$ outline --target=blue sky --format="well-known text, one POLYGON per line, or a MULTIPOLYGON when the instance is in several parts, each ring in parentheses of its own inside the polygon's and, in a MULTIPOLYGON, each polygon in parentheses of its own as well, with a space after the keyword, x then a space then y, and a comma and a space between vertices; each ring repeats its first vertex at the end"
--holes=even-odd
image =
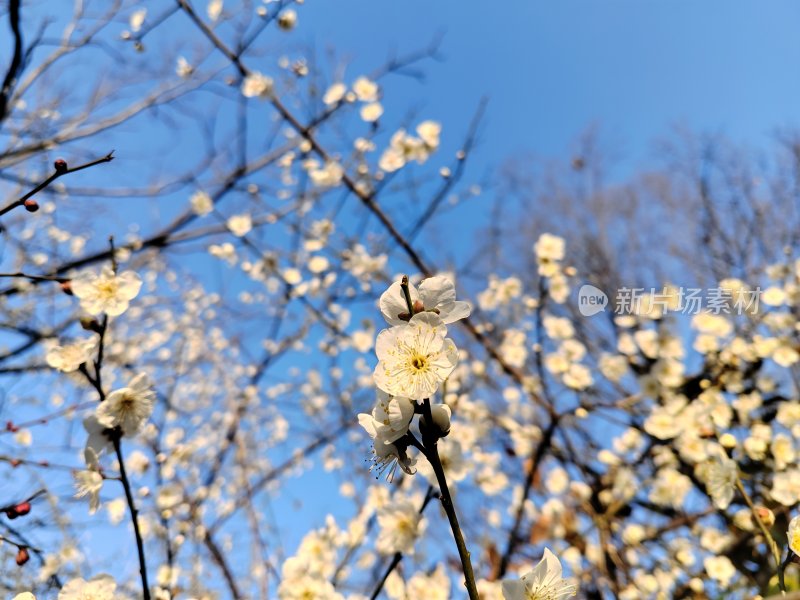
MULTIPOLYGON (((426 44, 438 30, 444 33, 441 63, 426 63, 427 79, 417 87, 401 85, 413 105, 424 103, 424 114, 445 121, 445 132, 465 127, 482 94, 490 97, 490 106, 477 163, 493 163, 520 150, 548 156, 564 156, 576 136, 592 123, 597 123, 626 158, 650 158, 652 138, 665 134, 671 125, 682 122, 694 129, 725 133, 738 140, 760 143, 777 127, 796 125, 800 116, 800 35, 800 5, 790 2, 597 0, 521 1, 491 4, 450 0, 393 3, 370 0, 342 0, 335 2, 309 2, 300 12, 299 34, 321 49, 328 45, 352 58, 353 69, 368 69, 387 47, 407 50, 426 44)), ((393 106, 404 106, 394 98, 393 106)))

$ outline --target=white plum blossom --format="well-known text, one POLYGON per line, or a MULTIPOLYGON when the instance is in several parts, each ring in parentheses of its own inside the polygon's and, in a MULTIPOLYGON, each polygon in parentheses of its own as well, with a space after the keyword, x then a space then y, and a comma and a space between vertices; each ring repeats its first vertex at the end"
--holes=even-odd
POLYGON ((343 600, 343 596, 339 594, 329 580, 336 569, 336 543, 340 537, 334 524, 329 523, 327 527, 311 532, 304 537, 295 556, 289 557, 283 564, 281 571, 281 581, 277 591, 277 599, 282 600, 304 600, 312 598, 316 600, 343 600))
POLYGON ((565 243, 563 238, 547 233, 542 233, 534 245, 534 250, 538 258, 553 260, 563 260, 565 252, 565 243))
POLYGON ((210 0, 207 6, 207 14, 210 20, 214 22, 218 20, 222 12, 223 8, 223 0, 210 0))
POLYGON ((231 233, 237 237, 242 237, 252 230, 252 220, 249 214, 241 214, 237 215, 233 215, 227 220, 226 225, 231 233))
POLYGON ((14 438, 15 442, 21 446, 28 447, 33 443, 33 437, 30 429, 25 428, 23 429, 19 429, 15 434, 14 438))
POLYGON ((129 19, 129 25, 132 32, 139 32, 145 20, 147 13, 147 8, 142 8, 137 10, 132 13, 129 19))
POLYGON ((558 600, 577 595, 577 582, 571 578, 563 578, 561 562, 549 549, 545 547, 543 557, 537 565, 530 571, 517 580, 503 580, 502 589, 505 600, 558 600))
POLYGON ((374 443, 372 460, 373 464, 369 470, 376 469, 379 475, 386 473, 388 479, 392 479, 397 465, 407 474, 413 474, 417 471, 414 467, 416 460, 409 457, 407 453, 407 445, 399 441, 401 436, 395 437, 395 442, 387 441, 386 436, 392 437, 396 432, 396 428, 378 422, 370 415, 363 414, 359 416, 359 423, 370 436, 374 443))
POLYGON ((241 90, 243 96, 250 98, 259 98, 263 99, 268 98, 272 95, 274 88, 274 83, 272 78, 259 72, 251 72, 243 79, 241 90))
POLYGON ((424 599, 429 600, 451 600, 451 582, 444 564, 439 563, 433 573, 417 572, 405 583, 399 575, 391 585, 387 582, 386 588, 387 596, 392 600, 424 599))
POLYGON ((190 204, 193 212, 199 216, 203 216, 212 212, 214 207, 213 200, 206 191, 199 190, 190 197, 190 204))
POLYGON ((522 295, 522 283, 517 277, 510 277, 505 279, 501 279, 494 275, 489 276, 488 288, 478 295, 478 304, 484 310, 494 310, 502 306, 506 306, 522 295))
POLYGON ((386 254, 382 254, 372 255, 362 244, 356 244, 350 249, 345 250, 342 254, 344 260, 342 266, 350 272, 354 277, 364 280, 370 280, 384 269, 388 258, 386 254))
POLYGON ((110 266, 105 266, 99 274, 89 271, 85 271, 72 279, 70 285, 72 292, 79 300, 82 308, 91 315, 97 315, 104 313, 110 316, 119 316, 127 310, 130 301, 138 295, 142 285, 142 281, 138 274, 132 271, 126 271, 116 275, 110 266))
POLYGON ((347 87, 342 82, 337 82, 330 86, 323 96, 323 104, 330 105, 336 104, 343 99, 347 91, 347 87))
MULTIPOLYGON (((462 481, 470 471, 471 464, 465 455, 460 442, 456 439, 439 439, 437 445, 437 449, 447 481, 451 483, 462 481)), ((426 479, 433 485, 437 485, 437 477, 428 460, 419 462, 418 470, 419 474, 426 479)))
POLYGON ((278 593, 279 600, 304 600, 312 598, 315 600, 343 600, 343 596, 335 591, 334 587, 330 582, 315 575, 302 575, 287 581, 282 581, 278 593))
POLYGON ((458 351, 454 343, 446 337, 447 329, 439 316, 431 312, 423 312, 414 315, 407 324, 400 325, 381 331, 376 341, 376 352, 379 362, 374 371, 374 381, 379 388, 391 395, 407 397, 413 400, 421 400, 431 397, 452 372, 458 362, 458 351))
POLYGON ((723 510, 727 509, 733 499, 736 482, 738 478, 738 469, 735 461, 726 457, 716 456, 708 465, 705 473, 707 490, 717 508, 723 510))
POLYGON ((95 339, 84 339, 62 346, 53 346, 47 353, 45 359, 48 365, 53 368, 66 373, 73 372, 78 369, 81 365, 89 361, 95 349, 97 344, 95 339))
POLYGON ((534 245, 534 250, 538 264, 538 270, 539 274, 545 277, 553 277, 559 274, 560 268, 559 262, 564 258, 565 243, 563 238, 547 233, 543 233, 534 245))
POLYGON ((378 120, 382 115, 384 111, 383 106, 378 102, 372 102, 374 103, 365 104, 360 110, 360 116, 365 122, 372 123, 378 120))
POLYGON ((353 85, 353 89, 359 101, 367 103, 373 103, 378 100, 379 90, 378 84, 366 77, 362 76, 357 78, 353 85))
POLYGON ((703 564, 705 570, 711 578, 719 582, 724 586, 728 585, 733 577, 736 573, 736 568, 727 556, 709 556, 704 559, 703 564))
POLYGON ((107 434, 110 430, 100 423, 97 418, 96 414, 91 414, 84 418, 83 425, 88 435, 84 451, 84 457, 86 464, 90 467, 97 464, 100 456, 111 447, 111 441, 107 434))
POLYGON ((381 554, 388 555, 398 552, 405 554, 413 554, 415 542, 426 529, 426 523, 419 511, 419 507, 407 499, 393 501, 378 511, 377 520, 380 530, 376 544, 376 548, 381 554))
MULTIPOLYGON (((415 314, 424 311, 431 311, 437 314, 444 324, 449 324, 469 316, 471 308, 468 302, 456 300, 455 286, 451 280, 443 276, 436 276, 425 279, 421 282, 418 288, 412 284, 408 284, 409 293, 415 314)), ((395 282, 380 296, 379 305, 384 319, 391 325, 402 325, 409 322, 410 318, 407 301, 400 282, 395 282)))
POLYGON ((156 396, 152 388, 152 384, 147 374, 141 373, 134 378, 127 387, 112 391, 97 408, 95 414, 100 425, 109 429, 120 428, 125 437, 135 436, 152 413, 156 396))
POLYGON ((304 166, 307 170, 310 179, 315 186, 327 188, 338 186, 344 175, 344 171, 341 165, 335 161, 328 161, 322 165, 317 161, 313 159, 305 161, 304 166))
POLYGON ((89 514, 94 514, 99 507, 100 503, 99 496, 103 483, 103 476, 95 469, 90 468, 85 470, 77 471, 73 473, 74 482, 76 490, 75 497, 77 498, 88 497, 89 501, 89 514))
POLYGON ((441 124, 431 120, 426 120, 418 125, 416 129, 417 133, 428 149, 433 149, 437 148, 440 142, 441 124))
POLYGON ((176 74, 182 79, 187 79, 194 73, 194 69, 184 56, 178 56, 176 63, 176 74))
POLYGON ((117 584, 111 576, 106 574, 101 574, 87 581, 81 578, 72 579, 63 586, 60 591, 58 596, 58 600, 114 600, 116 596, 116 590, 117 584))
POLYGON ((794 516, 789 524, 787 534, 789 548, 796 556, 800 556, 800 516, 794 516))
POLYGON ((379 389, 378 394, 378 400, 371 414, 362 413, 358 415, 359 422, 368 432, 374 431, 375 435, 370 434, 373 438, 382 440, 386 445, 394 442, 406 434, 414 414, 414 405, 409 399, 401 397, 393 397, 379 389))

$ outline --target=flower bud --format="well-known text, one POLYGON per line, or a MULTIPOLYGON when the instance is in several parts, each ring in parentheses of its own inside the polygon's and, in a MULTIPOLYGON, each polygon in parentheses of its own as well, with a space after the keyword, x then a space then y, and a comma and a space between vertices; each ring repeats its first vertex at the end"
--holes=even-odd
POLYGON ((14 509, 18 516, 23 516, 29 513, 31 509, 31 504, 27 500, 16 505, 14 509))
POLYGON ((82 316, 79 320, 81 326, 84 330, 99 333, 103 330, 100 324, 95 318, 87 316, 82 316))
POLYGON ((758 516, 764 525, 768 528, 772 527, 775 522, 775 516, 772 510, 766 507, 760 505, 755 507, 755 511, 758 516))
POLYGON ((28 549, 24 547, 19 547, 16 557, 16 565, 21 566, 28 562, 30 558, 30 555, 28 549))
POLYGON ((72 296, 73 294, 71 283, 72 282, 68 280, 60 283, 61 290, 66 294, 72 296))
POLYGON ((63 158, 59 158, 54 161, 54 167, 57 173, 65 173, 68 169, 68 164, 63 158))
POLYGON ((38 211, 39 210, 39 206, 37 202, 33 199, 29 199, 24 202, 24 206, 27 211, 33 213, 38 211))
POLYGON ((295 11, 290 9, 281 13, 278 17, 277 21, 278 25, 282 30, 286 31, 290 31, 295 27, 297 20, 297 15, 295 11))
POLYGON ((450 407, 444 404, 431 406, 431 415, 433 422, 433 426, 429 428, 425 414, 421 416, 419 424, 423 435, 432 435, 439 439, 447 436, 450 431, 450 421, 451 411, 450 407))

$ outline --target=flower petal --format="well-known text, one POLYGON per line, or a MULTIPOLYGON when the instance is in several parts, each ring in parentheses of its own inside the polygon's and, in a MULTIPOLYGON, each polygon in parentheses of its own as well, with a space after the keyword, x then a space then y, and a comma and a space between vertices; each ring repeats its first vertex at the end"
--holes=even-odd
MULTIPOLYGON (((381 296, 379 302, 380 309, 386 321, 392 325, 402 325, 408 321, 400 319, 397 317, 402 314, 408 314, 408 308, 404 293, 400 282, 394 282, 381 296)), ((421 298, 413 284, 409 284, 409 291, 412 303, 421 298)))

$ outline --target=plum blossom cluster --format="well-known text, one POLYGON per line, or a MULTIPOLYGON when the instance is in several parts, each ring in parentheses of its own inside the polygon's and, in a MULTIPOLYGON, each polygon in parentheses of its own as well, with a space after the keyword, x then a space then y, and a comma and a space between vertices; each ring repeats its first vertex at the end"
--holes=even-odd
POLYGON ((385 149, 379 160, 379 167, 384 171, 390 173, 398 170, 410 162, 415 161, 419 164, 425 163, 432 153, 438 148, 440 141, 441 125, 434 121, 424 121, 417 126, 416 130, 417 136, 410 135, 406 130, 400 129, 391 138, 389 147, 385 149))
POLYGON ((138 435, 153 412, 156 395, 152 388, 152 383, 146 373, 140 373, 126 386, 112 391, 97 406, 94 412, 84 419, 83 424, 88 435, 84 451, 84 458, 87 469, 74 473, 76 492, 76 497, 88 497, 91 514, 95 514, 100 504, 99 496, 103 483, 103 479, 100 458, 112 450, 114 440, 121 438, 132 438, 138 435))
MULTIPOLYGON (((67 581, 58 593, 57 600, 114 600, 120 598, 117 588, 117 584, 111 576, 106 574, 100 574, 88 580, 77 578, 67 581)), ((35 595, 29 592, 23 592, 15 596, 12 600, 37 600, 35 595)))
MULTIPOLYGON (((375 346, 378 362, 373 374, 374 381, 379 390, 377 402, 371 414, 359 414, 359 422, 374 441, 374 460, 380 473, 388 467, 390 475, 396 465, 409 474, 414 473, 415 460, 407 455, 409 429, 420 402, 429 400, 446 381, 457 365, 459 352, 452 340, 447 337, 447 325, 469 316, 470 310, 469 303, 457 301, 454 284, 444 276, 427 278, 417 287, 407 281, 393 283, 381 296, 379 304, 382 315, 391 326, 378 334, 375 346)), ((450 408, 445 404, 432 404, 431 409, 432 427, 437 427, 441 438, 450 430, 450 408)), ((428 426, 423 420, 421 425, 428 426)))
MULTIPOLYGON (((93 317, 104 316, 104 324, 88 320, 84 328, 94 332, 94 337, 81 339, 68 344, 54 345, 46 353, 46 362, 52 368, 69 374, 79 370, 100 394, 100 401, 83 422, 87 435, 84 451, 85 469, 73 473, 77 498, 88 497, 90 514, 94 514, 100 506, 100 494, 104 480, 101 458, 112 451, 116 442, 123 438, 132 438, 138 435, 153 412, 155 400, 152 382, 146 373, 137 374, 127 385, 105 394, 101 382, 101 359, 95 357, 103 343, 108 323, 108 317, 122 316, 141 289, 142 281, 138 274, 132 271, 117 272, 116 267, 106 266, 100 272, 84 271, 70 281, 65 288, 79 299, 81 308, 93 317)), ((86 589, 97 589, 100 595, 107 589, 113 595, 113 586, 105 579, 85 583, 86 589)), ((76 581, 71 587, 78 589, 82 585, 76 581)), ((67 585, 65 594, 72 589, 67 585)))
POLYGON ((323 96, 323 103, 332 108, 342 102, 360 102, 360 107, 359 113, 362 120, 368 123, 376 122, 381 117, 384 109, 380 102, 380 87, 376 82, 365 76, 360 76, 354 82, 350 91, 344 82, 336 82, 328 88, 323 96))
MULTIPOLYGON (((381 470, 399 465, 404 472, 413 474, 416 461, 408 456, 408 447, 412 445, 421 450, 433 468, 435 482, 447 488, 442 460, 436 447, 436 440, 449 435, 451 411, 447 404, 429 404, 432 396, 443 386, 457 365, 459 351, 447 335, 447 325, 470 315, 470 307, 466 302, 457 301, 453 283, 445 277, 432 277, 413 287, 405 276, 401 282, 396 282, 381 296, 379 304, 383 317, 391 327, 380 332, 375 345, 378 362, 373 373, 373 379, 378 388, 378 400, 371 414, 359 414, 359 421, 374 443, 374 461, 381 470), (419 443, 409 428, 416 413, 423 413, 418 425, 424 443, 419 443)), ((376 546, 381 554, 413 555, 417 541, 426 527, 426 521, 415 503, 406 498, 387 504, 376 513, 380 531, 376 546)), ((577 594, 577 582, 563 578, 561 563, 549 549, 545 549, 543 558, 535 568, 520 579, 503 580, 501 588, 504 600, 539 600, 565 598, 577 594)), ((459 465, 463 460, 460 444, 455 444, 447 457, 448 471, 457 479, 463 478, 459 465)), ((477 597, 477 590, 467 558, 462 557, 470 598, 477 597)), ((484 580, 481 587, 486 594, 496 595, 497 589, 484 580)), ((456 524, 454 534, 459 545, 460 533, 456 524)))

